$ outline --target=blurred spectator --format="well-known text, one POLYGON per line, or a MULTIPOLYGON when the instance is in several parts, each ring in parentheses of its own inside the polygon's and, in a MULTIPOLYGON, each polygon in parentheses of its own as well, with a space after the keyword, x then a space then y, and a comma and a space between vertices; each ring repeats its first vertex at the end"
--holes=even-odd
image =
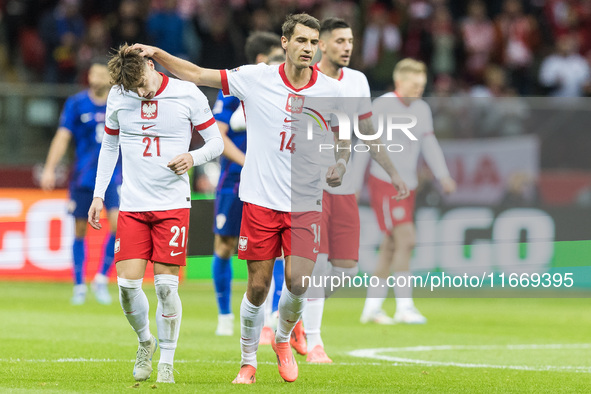
POLYGON ((577 97, 583 95, 585 87, 589 84, 590 68, 585 58, 577 52, 577 43, 576 38, 572 35, 563 35, 557 40, 555 53, 545 58, 542 63, 540 69, 539 80, 541 85, 549 90, 550 95, 560 97, 577 97))
POLYGON ((449 10, 443 6, 438 6, 433 13, 433 20, 431 24, 432 47, 431 60, 431 72, 436 75, 443 74, 452 74, 456 69, 456 48, 457 40, 454 25, 449 10))
POLYGON ((208 68, 215 68, 220 69, 229 68, 233 68, 246 62, 244 54, 244 34, 233 25, 228 10, 222 8, 212 7, 207 11, 207 15, 200 15, 196 22, 196 30, 201 38, 203 43, 201 50, 201 54, 200 66, 208 68))
POLYGON ((271 18, 268 11, 263 8, 258 8, 252 12, 250 22, 250 32, 267 31, 271 31, 272 27, 271 18))
POLYGON ((431 97, 425 98, 432 110, 433 116, 433 126, 437 133, 437 139, 458 138, 470 138, 472 134, 465 134, 471 128, 462 126, 467 119, 463 113, 466 107, 467 98, 460 95, 459 94, 456 82, 452 76, 448 74, 439 74, 436 78, 433 84, 433 92, 431 97))
POLYGON ((87 31, 79 51, 77 64, 78 72, 78 82, 81 84, 86 85, 88 72, 91 64, 101 58, 105 61, 110 48, 110 38, 108 34, 107 27, 103 19, 99 18, 92 18, 89 23, 87 31))
POLYGON ((391 16, 386 7, 380 3, 376 3, 370 8, 368 19, 369 23, 365 30, 363 38, 363 46, 362 55, 364 63, 364 67, 367 71, 367 76, 373 89, 385 89, 391 82, 393 69, 399 58, 399 53, 402 44, 402 40, 400 32, 397 26, 390 20, 391 16))
POLYGON ((188 59, 188 50, 186 44, 185 34, 187 33, 188 23, 182 19, 179 12, 177 12, 177 0, 165 0, 162 5, 162 8, 155 9, 149 16, 147 22, 148 35, 150 44, 154 45, 166 51, 175 56, 188 59))
POLYGON ((532 81, 530 76, 532 67, 534 60, 534 51, 538 48, 539 39, 537 22, 533 16, 524 13, 521 0, 505 0, 503 4, 503 11, 496 19, 496 26, 501 43, 500 53, 502 65, 506 67, 510 75, 511 84, 516 87, 519 94, 525 95, 531 93, 532 81))
POLYGON ((138 42, 146 42, 145 29, 145 24, 141 9, 141 4, 139 0, 122 0, 119 6, 117 14, 111 15, 109 23, 111 38, 111 44, 114 49, 125 43, 131 44, 138 42))
POLYGON ((504 96, 508 94, 507 78, 504 69, 497 65, 490 65, 485 69, 484 76, 484 85, 478 85, 473 87, 470 92, 470 97, 481 98, 487 98, 504 96))
POLYGON ((429 65, 429 56, 432 51, 432 36, 430 30, 430 23, 433 13, 433 8, 429 2, 424 0, 409 0, 407 9, 405 22, 401 24, 403 27, 403 34, 402 57, 408 57, 423 61, 429 65))
POLYGON ((464 53, 465 55, 463 68, 464 66, 465 75, 470 82, 481 82, 484 71, 490 60, 495 46, 495 40, 496 38, 494 25, 487 15, 486 10, 486 4, 480 0, 474 0, 469 3, 467 11, 468 15, 461 23, 461 30, 464 53))
POLYGON ((47 82, 74 83, 77 73, 76 55, 84 35, 85 27, 85 22, 79 11, 79 0, 61 0, 52 11, 48 12, 42 17, 39 30, 40 36, 44 43, 45 47, 47 63, 44 75, 47 82))

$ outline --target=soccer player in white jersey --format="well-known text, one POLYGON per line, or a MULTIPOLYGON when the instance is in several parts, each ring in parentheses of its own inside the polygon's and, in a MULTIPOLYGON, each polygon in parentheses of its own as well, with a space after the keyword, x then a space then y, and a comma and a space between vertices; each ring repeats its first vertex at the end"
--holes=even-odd
MULTIPOLYGON (((384 236, 375 273, 380 282, 379 287, 369 287, 364 309, 361 318, 362 323, 371 322, 383 324, 405 323, 412 324, 425 324, 427 319, 415 308, 412 296, 412 285, 394 287, 397 308, 393 319, 388 317, 381 309, 388 292, 387 279, 392 269, 395 276, 409 278, 410 262, 415 242, 415 227, 413 219, 415 196, 415 190, 418 185, 417 168, 419 152, 422 152, 426 162, 446 193, 454 193, 456 186, 455 181, 451 178, 442 152, 434 133, 432 115, 429 105, 421 99, 427 79, 425 63, 409 58, 400 61, 395 67, 393 74, 395 90, 380 97, 374 103, 374 120, 381 114, 415 115, 417 122, 410 130, 418 141, 411 141, 402 133, 393 134, 397 142, 405 148, 402 152, 390 153, 392 161, 411 190, 411 196, 405 200, 397 201, 390 198, 397 193, 387 181, 387 176, 379 166, 371 162, 369 185, 372 206, 384 236)), ((409 282, 397 279, 397 283, 409 282)))
MULTIPOLYGON (((353 172, 350 164, 341 186, 334 188, 324 185, 321 233, 321 246, 314 271, 315 275, 346 276, 354 277, 357 273, 360 236, 360 226, 359 213, 355 192, 355 181, 352 176, 353 172)), ((322 58, 313 68, 342 83, 346 94, 354 103, 354 111, 358 114, 360 131, 364 134, 374 134, 371 118, 372 112, 370 90, 367 79, 363 73, 348 67, 353 47, 353 33, 347 22, 338 18, 327 18, 321 22, 319 48, 322 53, 322 58)), ((325 297, 307 299, 302 319, 307 341, 307 361, 315 363, 328 363, 332 362, 325 352, 320 333, 325 297)), ((378 165, 382 167, 390 185, 401 180, 384 149, 378 150, 372 149, 370 153, 378 165)), ((323 155, 325 169, 334 161, 334 155, 327 151, 328 155, 323 155)), ((399 194, 396 198, 403 198, 408 195, 408 191, 399 194)), ((306 348, 305 340, 301 339, 297 342, 303 342, 306 348)), ((372 142, 377 145, 380 140, 372 142)), ((325 291, 325 296, 330 295, 325 291)))
POLYGON ((170 78, 154 70, 154 63, 123 45, 111 57, 108 66, 113 85, 107 100, 105 131, 99 158, 94 196, 88 215, 88 221, 93 228, 100 229, 99 216, 103 207, 104 195, 119 155, 119 146, 122 152, 123 180, 115 246, 115 257, 121 306, 125 315, 138 337, 139 345, 133 372, 134 378, 139 381, 148 379, 152 370, 152 357, 159 343, 149 330, 149 304, 141 285, 148 260, 153 262, 155 288, 157 297, 156 322, 161 351, 157 378, 157 382, 174 383, 173 362, 181 321, 182 307, 178 292, 178 278, 180 267, 186 265, 186 252, 191 201, 189 177, 186 173, 192 166, 202 164, 220 155, 223 150, 223 141, 205 97, 194 84, 170 78), (198 131, 206 142, 202 148, 188 152, 192 131, 198 131))
MULTIPOLYGON (((279 319, 273 348, 277 355, 279 372, 285 381, 294 381, 298 375, 298 368, 289 344, 291 331, 301 315, 307 283, 302 282, 303 276, 311 275, 319 246, 319 234, 322 188, 320 182, 320 165, 297 169, 304 173, 293 180, 308 186, 292 199, 292 160, 297 144, 299 153, 308 142, 304 131, 296 125, 292 116, 303 111, 307 97, 343 97, 341 86, 335 81, 314 70, 310 65, 317 49, 320 25, 316 19, 306 14, 288 15, 282 27, 282 46, 286 51, 286 61, 280 65, 248 65, 230 71, 205 69, 155 48, 136 44, 146 56, 152 57, 177 76, 195 83, 223 89, 225 93, 241 98, 246 112, 248 147, 240 183, 239 195, 244 204, 238 257, 248 261, 248 278, 247 290, 241 305, 241 342, 242 358, 240 371, 233 383, 254 383, 257 363, 256 354, 263 321, 263 303, 268 292, 274 261, 284 250, 285 260, 285 285, 279 303, 279 319)), ((337 140, 337 162, 327 172, 328 186, 339 186, 349 157, 350 140, 337 140)))

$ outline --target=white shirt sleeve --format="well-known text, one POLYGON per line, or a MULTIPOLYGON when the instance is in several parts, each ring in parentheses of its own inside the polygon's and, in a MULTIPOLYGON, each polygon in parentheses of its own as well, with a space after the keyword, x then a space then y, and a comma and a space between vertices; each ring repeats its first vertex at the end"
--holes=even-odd
POLYGON ((268 66, 262 62, 257 65, 246 65, 230 70, 221 70, 222 89, 224 96, 234 96, 242 100, 246 99, 253 86, 258 85, 264 71, 268 66))
POLYGON ((192 155, 194 162, 194 166, 199 166, 221 155, 224 149, 224 145, 217 123, 215 121, 205 129, 198 131, 206 143, 199 149, 188 152, 192 155))
POLYGON ((121 95, 119 91, 119 87, 113 86, 110 91, 107 100, 107 105, 105 117, 105 121, 106 131, 110 130, 118 133, 119 127, 118 116, 118 102, 120 101, 121 95))
POLYGON ((105 135, 104 133, 98 161, 97 173, 93 197, 98 197, 104 200, 104 196, 111 179, 113 172, 118 160, 119 154, 119 133, 113 134, 105 128, 105 135))

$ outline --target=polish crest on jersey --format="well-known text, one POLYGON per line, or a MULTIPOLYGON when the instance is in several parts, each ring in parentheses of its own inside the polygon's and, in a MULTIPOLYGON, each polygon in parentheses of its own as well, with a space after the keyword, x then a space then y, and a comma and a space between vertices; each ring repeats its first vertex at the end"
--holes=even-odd
POLYGON ((286 111, 296 114, 302 113, 305 97, 303 96, 298 95, 290 93, 288 96, 286 106, 286 111))
POLYGON ((155 119, 158 115, 158 101, 144 101, 141 106, 141 118, 144 119, 150 120, 151 119, 155 119))

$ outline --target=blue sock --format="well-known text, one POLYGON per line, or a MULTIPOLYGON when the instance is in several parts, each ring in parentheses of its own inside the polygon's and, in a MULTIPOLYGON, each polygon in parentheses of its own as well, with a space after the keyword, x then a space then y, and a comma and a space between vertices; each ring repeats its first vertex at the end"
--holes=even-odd
POLYGON ((113 263, 114 259, 114 254, 115 240, 116 238, 114 233, 110 233, 107 241, 105 247, 103 256, 102 267, 100 271, 102 275, 108 276, 108 273, 113 263))
POLYGON ((84 266, 86 256, 85 243, 83 238, 75 238, 73 244, 73 266, 75 285, 85 284, 84 277, 84 266))
POLYGON ((284 259, 276 259, 274 266, 273 272, 273 276, 275 285, 273 297, 272 308, 272 312, 278 311, 278 306, 284 281, 284 259))
POLYGON ((219 314, 227 314, 231 313, 231 308, 230 304, 231 296, 231 286, 232 274, 231 259, 223 259, 215 254, 213 256, 212 269, 214 285, 218 304, 219 314))

